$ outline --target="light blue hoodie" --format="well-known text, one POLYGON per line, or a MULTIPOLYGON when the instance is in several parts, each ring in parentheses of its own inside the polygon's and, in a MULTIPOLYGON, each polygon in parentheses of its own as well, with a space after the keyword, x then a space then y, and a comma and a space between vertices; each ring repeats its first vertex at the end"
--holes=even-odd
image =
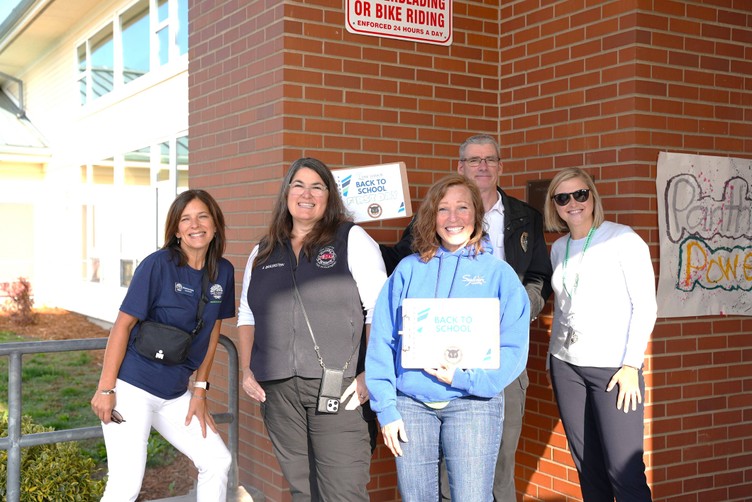
POLYGON ((507 263, 495 257, 489 252, 476 253, 472 247, 464 247, 452 253, 441 247, 428 263, 421 262, 418 254, 409 255, 400 262, 382 289, 375 307, 366 356, 366 382, 370 393, 371 408, 378 414, 379 423, 383 426, 402 418, 396 408, 397 390, 422 402, 440 402, 470 395, 487 398, 497 395, 523 371, 527 361, 529 342, 529 298, 516 273, 507 263), (402 300, 407 297, 422 298, 500 298, 500 368, 495 370, 468 369, 456 370, 451 386, 443 383, 421 369, 403 369, 400 362, 402 318, 401 311, 402 300))

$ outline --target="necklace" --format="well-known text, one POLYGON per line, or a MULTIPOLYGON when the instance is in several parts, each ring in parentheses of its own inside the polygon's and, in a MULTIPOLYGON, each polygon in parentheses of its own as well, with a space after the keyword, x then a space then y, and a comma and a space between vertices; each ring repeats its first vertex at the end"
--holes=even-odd
POLYGON ((562 279, 564 292, 570 297, 570 303, 568 320, 565 326, 566 329, 564 347, 567 349, 578 340, 578 335, 573 323, 574 321, 573 311, 574 297, 579 281, 582 261, 591 241, 595 228, 591 227, 587 235, 580 258, 577 271, 575 278, 573 287, 571 293, 566 286, 566 271, 569 258, 569 247, 572 239, 570 234, 567 242, 563 266, 563 275, 562 279))
POLYGON ((595 227, 591 227, 587 235, 586 239, 580 258, 578 265, 578 269, 575 278, 573 287, 571 292, 567 289, 566 276, 567 266, 569 259, 569 253, 570 243, 572 239, 570 234, 567 241, 564 260, 563 263, 563 275, 562 279, 564 292, 568 294, 570 298, 573 298, 579 282, 581 265, 585 254, 589 246, 595 227))

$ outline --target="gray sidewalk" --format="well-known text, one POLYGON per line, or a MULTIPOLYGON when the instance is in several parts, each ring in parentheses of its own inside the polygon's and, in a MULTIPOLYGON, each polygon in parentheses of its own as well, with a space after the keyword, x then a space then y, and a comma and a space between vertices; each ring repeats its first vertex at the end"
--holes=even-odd
MULTIPOLYGON (((245 488, 241 486, 242 487, 238 487, 237 492, 233 495, 228 493, 227 502, 264 502, 264 498, 262 494, 257 493, 252 497, 245 488)), ((150 502, 196 502, 196 495, 195 489, 188 493, 189 494, 179 496, 159 499, 156 499, 150 502)))

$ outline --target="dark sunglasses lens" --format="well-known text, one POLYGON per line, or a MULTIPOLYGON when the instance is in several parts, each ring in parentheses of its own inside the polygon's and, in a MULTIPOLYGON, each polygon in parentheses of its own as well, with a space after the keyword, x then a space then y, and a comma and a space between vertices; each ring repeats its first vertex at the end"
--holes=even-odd
POLYGON ((573 198, 578 202, 582 203, 583 202, 587 201, 589 197, 589 190, 585 189, 581 189, 572 193, 573 198))
POLYGON ((559 193, 561 194, 556 194, 553 198, 556 203, 560 206, 565 206, 569 202, 570 194, 566 193, 559 193))
POLYGON ((114 423, 119 424, 125 421, 122 416, 118 411, 114 410, 112 410, 111 417, 111 419, 114 423))
POLYGON ((553 196, 554 201, 560 206, 566 206, 569 202, 571 195, 576 201, 581 203, 587 201, 589 197, 589 189, 582 189, 571 193, 563 193, 557 194, 553 196))

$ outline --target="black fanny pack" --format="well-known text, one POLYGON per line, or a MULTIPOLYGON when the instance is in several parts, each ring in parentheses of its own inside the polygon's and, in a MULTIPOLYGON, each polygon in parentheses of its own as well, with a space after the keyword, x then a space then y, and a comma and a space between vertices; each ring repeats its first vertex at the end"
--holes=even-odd
POLYGON ((143 356, 153 361, 168 365, 175 365, 184 362, 187 357, 194 339, 204 325, 202 315, 204 307, 208 300, 206 295, 208 287, 208 273, 204 269, 201 297, 198 304, 196 316, 196 325, 191 334, 181 329, 168 325, 151 321, 141 321, 138 334, 134 341, 134 348, 143 356))

